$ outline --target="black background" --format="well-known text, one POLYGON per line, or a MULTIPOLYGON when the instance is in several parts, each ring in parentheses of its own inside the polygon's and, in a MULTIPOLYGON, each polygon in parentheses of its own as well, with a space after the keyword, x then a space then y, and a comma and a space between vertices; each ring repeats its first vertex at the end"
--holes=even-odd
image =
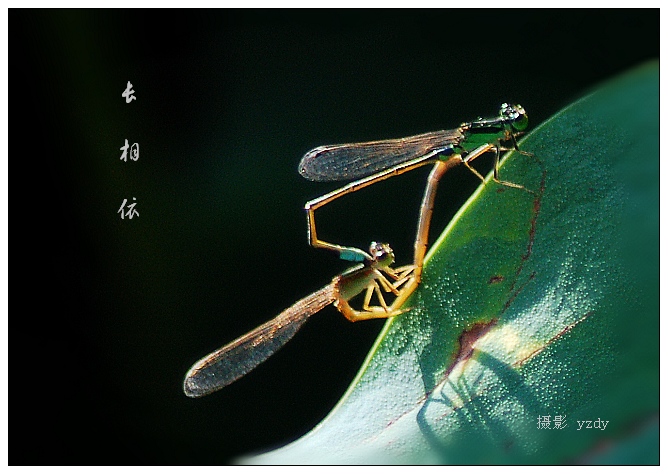
MULTIPOLYGON (((349 385, 384 322, 348 323, 330 307, 314 318, 286 348, 248 376, 222 391, 200 400, 187 399, 181 391, 182 377, 195 360, 269 318, 327 282, 346 266, 327 253, 307 247, 303 202, 335 188, 333 184, 306 182, 295 169, 307 149, 323 144, 397 137, 455 126, 480 115, 493 115, 502 101, 522 103, 535 126, 604 80, 659 54, 659 10, 277 10, 273 11, 15 10, 9 11, 10 193, 9 464, 221 464, 245 453, 277 447, 306 433, 328 413, 349 385), (139 162, 120 162, 120 148, 126 139, 140 144, 139 162), (139 218, 121 220, 116 212, 124 199, 137 198, 139 218), (129 79, 138 99, 127 105, 121 95, 129 79)), ((388 181, 322 211, 319 223, 322 236, 336 242, 365 247, 371 239, 391 242, 401 264, 408 262, 425 171, 388 181)), ((478 183, 465 172, 455 169, 440 187, 432 240, 478 183)))

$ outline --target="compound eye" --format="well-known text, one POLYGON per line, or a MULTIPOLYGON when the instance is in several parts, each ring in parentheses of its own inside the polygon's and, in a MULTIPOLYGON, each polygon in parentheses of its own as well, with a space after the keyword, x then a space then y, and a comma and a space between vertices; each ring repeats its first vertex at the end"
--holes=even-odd
POLYGON ((369 253, 373 259, 378 262, 388 262, 391 264, 394 260, 394 256, 393 251, 390 246, 386 243, 380 243, 372 242, 370 246, 369 253))
POLYGON ((519 104, 515 105, 504 103, 501 107, 500 115, 507 124, 511 125, 514 130, 518 132, 525 130, 528 125, 528 117, 523 107, 519 104))

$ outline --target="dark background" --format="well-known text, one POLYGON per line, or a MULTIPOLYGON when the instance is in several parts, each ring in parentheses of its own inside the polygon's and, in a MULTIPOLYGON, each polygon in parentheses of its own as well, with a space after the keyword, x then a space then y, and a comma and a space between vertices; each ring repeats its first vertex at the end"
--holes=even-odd
MULTIPOLYGON (((218 464, 232 461, 235 456, 282 445, 306 433, 326 415, 349 386, 384 322, 349 323, 330 307, 312 319, 288 346, 250 375, 210 397, 192 401, 182 394, 182 377, 195 360, 267 320, 298 299, 321 287, 346 266, 327 252, 308 248, 303 203, 336 187, 333 183, 309 183, 296 172, 299 159, 309 148, 324 144, 396 137, 457 126, 460 122, 495 113, 501 102, 520 102, 528 111, 534 127, 608 77, 659 55, 659 10, 396 10, 278 11, 9 10, 10 199, 9 464, 218 464), (121 220, 116 212, 124 199, 136 197, 139 218, 121 220), (139 162, 119 160, 124 139, 140 145, 139 162), (129 79, 138 99, 127 105, 121 95, 129 79)), ((320 236, 336 242, 365 247, 372 240, 391 242, 401 264, 409 262, 426 169, 382 183, 319 213, 320 236)), ((463 170, 455 170, 441 183, 432 240, 479 183, 463 170)))

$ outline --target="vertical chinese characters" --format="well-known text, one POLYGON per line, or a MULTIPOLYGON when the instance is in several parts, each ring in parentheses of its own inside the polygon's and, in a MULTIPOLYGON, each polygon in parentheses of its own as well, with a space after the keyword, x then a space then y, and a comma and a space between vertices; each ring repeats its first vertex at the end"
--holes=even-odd
MULTIPOLYGON (((138 161, 139 157, 139 146, 136 142, 132 144, 132 146, 129 145, 128 139, 124 139, 124 144, 119 150, 123 152, 120 157, 121 161, 127 162, 128 154, 129 149, 129 156, 131 161, 138 161)), ((137 217, 140 215, 136 207, 137 203, 133 202, 129 205, 127 199, 123 199, 123 202, 117 212, 117 214, 120 214, 121 219, 137 217)), ((133 86, 129 80, 125 89, 121 95, 125 99, 126 105, 137 99, 134 95, 135 93, 133 86)), ((135 196, 131 200, 136 201, 135 196)))

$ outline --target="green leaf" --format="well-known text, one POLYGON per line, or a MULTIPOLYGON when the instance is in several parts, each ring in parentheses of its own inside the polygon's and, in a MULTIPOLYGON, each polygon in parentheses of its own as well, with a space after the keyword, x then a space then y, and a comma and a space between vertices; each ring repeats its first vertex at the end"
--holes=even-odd
POLYGON ((413 310, 388 322, 348 392, 327 418, 310 433, 284 448, 243 461, 255 463, 447 463, 451 464, 658 463, 659 352, 658 305, 659 82, 658 63, 650 63, 601 86, 597 91, 566 108, 538 127, 520 143, 520 148, 535 154, 536 159, 513 152, 501 166, 501 179, 517 182, 537 192, 537 196, 488 181, 460 211, 431 250, 422 284, 407 304, 413 310), (550 417, 551 429, 538 429, 538 417, 550 417), (555 416, 565 417, 565 428, 553 429, 555 416))

